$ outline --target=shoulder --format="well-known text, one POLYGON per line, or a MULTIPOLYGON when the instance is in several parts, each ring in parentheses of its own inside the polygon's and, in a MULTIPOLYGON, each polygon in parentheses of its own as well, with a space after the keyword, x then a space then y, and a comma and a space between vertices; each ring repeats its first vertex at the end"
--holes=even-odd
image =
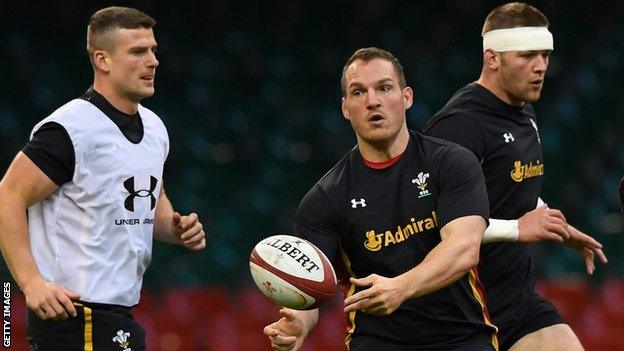
POLYGON ((439 151, 440 158, 451 164, 459 161, 463 163, 465 162, 472 163, 472 162, 479 163, 475 156, 471 151, 464 147, 458 144, 452 143, 444 149, 439 151))
POLYGON ((146 107, 141 104, 139 104, 138 107, 138 111, 141 116, 144 117, 161 121, 161 119, 155 112, 150 109, 146 107))
POLYGON ((415 131, 410 131, 411 136, 413 140, 413 145, 420 149, 420 153, 427 159, 438 159, 442 155, 448 152, 449 150, 459 146, 455 142, 428 135, 423 134, 415 131))
POLYGON ((351 178, 353 162, 355 157, 359 156, 357 146, 352 149, 314 184, 307 193, 302 200, 301 205, 307 205, 311 203, 322 202, 326 204, 329 203, 339 203, 351 178))
POLYGON ((138 106, 138 111, 140 115, 144 120, 145 122, 149 122, 165 127, 164 123, 162 120, 155 112, 148 108, 140 104, 138 106))
POLYGON ((320 180, 315 184, 326 192, 331 192, 343 186, 348 179, 354 162, 356 157, 360 157, 356 146, 345 154, 342 159, 335 164, 327 173, 320 178, 320 180))
POLYGON ((138 106, 139 115, 141 116, 143 123, 146 127, 152 127, 158 130, 164 134, 168 137, 168 132, 166 127, 164 123, 160 117, 154 112, 150 109, 140 104, 138 106))
POLYGON ((427 133, 433 129, 447 126, 453 128, 458 127, 460 128, 465 126, 470 127, 480 127, 483 122, 481 113, 479 113, 483 105, 483 100, 482 95, 475 83, 472 83, 457 91, 449 100, 445 106, 440 109, 428 122, 423 131, 427 133))
POLYGON ((32 130, 31 136, 43 126, 52 122, 69 132, 86 128, 92 124, 84 123, 86 115, 89 115, 98 110, 87 101, 80 99, 75 99, 68 102, 57 109, 48 116, 37 123, 32 130))
POLYGON ((77 119, 81 118, 83 123, 86 116, 90 115, 94 112, 100 112, 96 107, 87 101, 80 99, 74 99, 63 105, 56 110, 45 119, 47 120, 54 121, 61 124, 66 123, 75 123, 77 119))
POLYGON ((416 132, 412 132, 412 137, 416 140, 415 145, 418 145, 422 154, 429 164, 436 164, 441 167, 456 167, 455 163, 471 162, 476 161, 476 158, 472 152, 466 148, 454 142, 427 135, 424 135, 416 132))

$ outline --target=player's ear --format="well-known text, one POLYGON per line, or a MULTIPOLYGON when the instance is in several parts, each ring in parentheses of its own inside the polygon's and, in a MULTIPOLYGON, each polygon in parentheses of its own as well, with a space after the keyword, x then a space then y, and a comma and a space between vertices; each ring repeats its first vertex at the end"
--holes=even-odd
POLYGON ((341 100, 341 107, 342 113, 344 118, 348 120, 350 119, 349 117, 349 113, 347 108, 346 107, 346 101, 344 95, 341 100))
POLYGON ((500 67, 501 59, 500 53, 497 52, 491 49, 486 49, 483 53, 483 59, 484 65, 490 69, 495 70, 496 70, 500 67))
POLYGON ((413 102, 413 91, 411 87, 405 87, 403 90, 403 96, 406 110, 410 108, 412 106, 413 102))
POLYGON ((110 73, 110 55, 104 50, 95 50, 93 54, 93 63, 96 68, 106 73, 110 73))

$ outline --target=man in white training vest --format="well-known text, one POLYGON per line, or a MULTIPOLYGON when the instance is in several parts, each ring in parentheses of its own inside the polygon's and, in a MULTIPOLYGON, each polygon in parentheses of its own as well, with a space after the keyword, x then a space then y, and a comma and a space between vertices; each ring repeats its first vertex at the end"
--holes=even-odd
POLYGON ((68 102, 35 126, 30 140, 13 161, 0 184, 0 247, 11 273, 23 291, 28 309, 28 335, 32 350, 145 350, 145 332, 132 317, 129 309, 138 304, 143 275, 151 260, 152 238, 196 250, 205 248, 205 234, 196 214, 182 216, 174 210, 163 189, 163 168, 169 149, 168 132, 158 116, 138 103, 143 99, 153 95, 155 72, 159 63, 154 55, 157 47, 152 28, 156 23, 151 17, 133 8, 109 7, 96 12, 90 19, 87 31, 87 50, 94 69, 94 85, 81 97, 68 102))

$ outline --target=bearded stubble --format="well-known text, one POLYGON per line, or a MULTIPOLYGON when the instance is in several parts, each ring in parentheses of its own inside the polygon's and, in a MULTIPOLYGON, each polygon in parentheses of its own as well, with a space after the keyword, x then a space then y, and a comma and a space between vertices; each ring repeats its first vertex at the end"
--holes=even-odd
POLYGON ((537 91, 532 91, 530 83, 527 81, 523 81, 522 76, 509 69, 505 59, 503 55, 501 55, 500 75, 499 79, 500 79, 501 86, 506 93, 513 99, 531 103, 537 102, 541 95, 541 88, 537 91))

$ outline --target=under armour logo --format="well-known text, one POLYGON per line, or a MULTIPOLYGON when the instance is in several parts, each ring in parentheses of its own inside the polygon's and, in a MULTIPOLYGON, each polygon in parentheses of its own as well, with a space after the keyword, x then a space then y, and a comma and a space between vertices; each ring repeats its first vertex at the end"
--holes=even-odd
POLYGON ((154 177, 150 175, 150 189, 145 189, 135 190, 134 177, 129 178, 123 182, 123 186, 125 187, 130 194, 124 201, 124 207, 129 211, 134 212, 134 199, 137 197, 150 197, 150 210, 154 209, 156 203, 156 199, 153 193, 156 187, 158 180, 154 177))
POLYGON ((515 139, 511 133, 508 132, 503 134, 504 140, 507 144, 508 143, 515 141, 515 139))
POLYGON ((360 197, 360 201, 356 201, 356 199, 351 199, 351 207, 353 208, 357 208, 358 206, 358 205, 362 207, 366 207, 365 199, 361 198, 360 197))

